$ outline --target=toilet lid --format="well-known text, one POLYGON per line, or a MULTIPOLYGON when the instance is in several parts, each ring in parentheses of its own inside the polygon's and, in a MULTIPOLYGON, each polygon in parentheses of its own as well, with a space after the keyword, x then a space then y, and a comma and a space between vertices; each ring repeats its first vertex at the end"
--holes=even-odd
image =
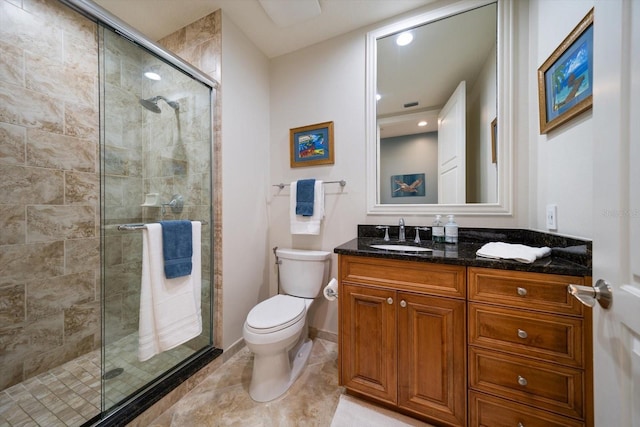
POLYGON ((253 329, 256 333, 268 333, 283 329, 297 322, 305 316, 306 307, 304 299, 280 294, 259 303, 249 313, 247 317, 247 325, 253 329))

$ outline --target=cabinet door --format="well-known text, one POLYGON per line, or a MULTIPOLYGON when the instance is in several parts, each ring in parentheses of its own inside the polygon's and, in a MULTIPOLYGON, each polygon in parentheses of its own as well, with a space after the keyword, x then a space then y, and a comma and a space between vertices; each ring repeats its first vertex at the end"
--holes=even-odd
POLYGON ((352 390, 395 404, 397 393, 397 380, 396 373, 397 355, 396 332, 396 311, 395 292, 391 291, 350 284, 343 282, 340 296, 341 368, 341 381, 344 386, 352 390))
POLYGON ((445 298, 425 296, 403 293, 398 293, 398 373, 399 377, 398 406, 416 412, 445 425, 462 426, 466 424, 466 346, 465 301, 445 298))

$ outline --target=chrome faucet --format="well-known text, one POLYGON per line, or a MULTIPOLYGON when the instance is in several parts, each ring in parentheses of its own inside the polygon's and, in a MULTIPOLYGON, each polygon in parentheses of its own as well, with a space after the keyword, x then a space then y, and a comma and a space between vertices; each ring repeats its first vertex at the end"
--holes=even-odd
POLYGON ((397 239, 401 242, 403 242, 406 240, 405 237, 405 223, 403 218, 400 218, 399 221, 399 239, 397 239))

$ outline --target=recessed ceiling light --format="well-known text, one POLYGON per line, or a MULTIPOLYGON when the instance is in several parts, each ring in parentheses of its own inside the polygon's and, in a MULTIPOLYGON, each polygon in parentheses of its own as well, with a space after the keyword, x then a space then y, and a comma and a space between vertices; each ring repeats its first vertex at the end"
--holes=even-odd
POLYGON ((161 76, 158 74, 154 72, 152 72, 148 71, 150 72, 145 72, 144 75, 147 78, 151 80, 157 80, 155 81, 161 80, 161 76))
POLYGON ((399 34, 396 39, 396 44, 399 46, 403 46, 407 45, 412 42, 413 38, 413 35, 409 32, 404 32, 400 34, 399 34))
POLYGON ((428 124, 427 122, 423 120, 424 121, 420 121, 418 124, 418 126, 423 127, 427 125, 428 124))

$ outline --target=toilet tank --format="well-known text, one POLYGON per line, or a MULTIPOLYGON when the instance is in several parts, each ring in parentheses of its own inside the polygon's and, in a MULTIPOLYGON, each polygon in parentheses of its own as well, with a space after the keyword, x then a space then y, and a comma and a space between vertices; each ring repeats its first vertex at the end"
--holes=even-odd
POLYGON ((331 252, 310 250, 285 249, 277 248, 276 255, 279 261, 279 279, 280 293, 284 293, 290 295, 305 298, 315 298, 319 293, 321 288, 327 280, 329 271, 329 261, 331 256, 331 252))

